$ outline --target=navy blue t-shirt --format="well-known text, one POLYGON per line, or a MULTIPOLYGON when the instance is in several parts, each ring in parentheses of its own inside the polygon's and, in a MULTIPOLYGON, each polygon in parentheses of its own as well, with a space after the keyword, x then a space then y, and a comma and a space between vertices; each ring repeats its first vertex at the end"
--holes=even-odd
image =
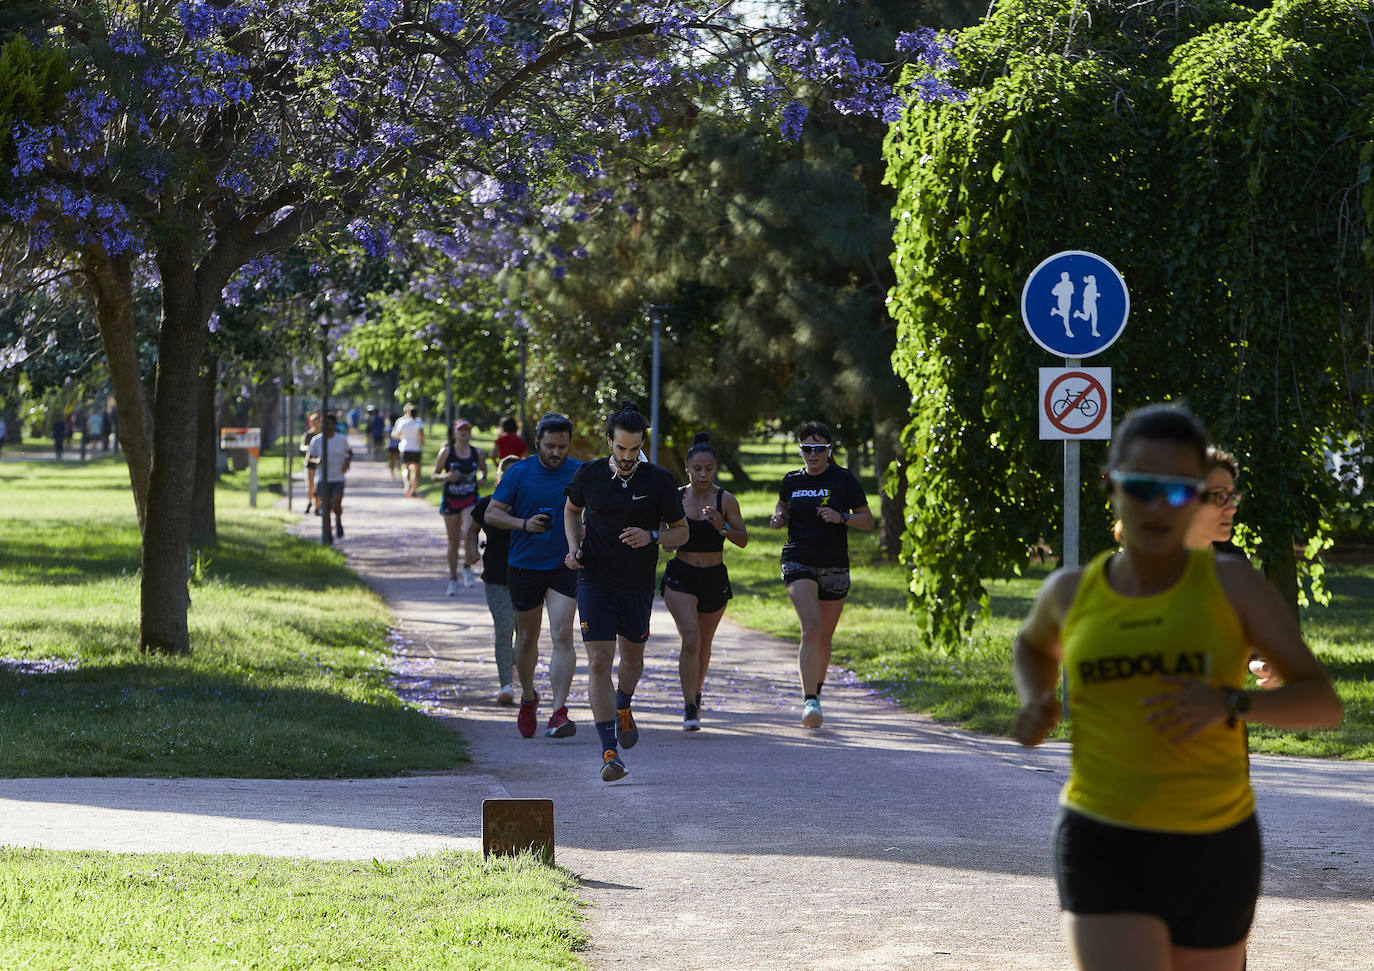
POLYGON ((579 461, 569 458, 556 470, 548 470, 536 454, 524 459, 509 468, 502 476, 492 496, 493 501, 506 504, 514 517, 525 519, 543 513, 551 516, 549 529, 542 533, 519 530, 512 531, 508 565, 522 569, 551 570, 564 565, 567 549, 563 519, 564 491, 581 465, 579 461))

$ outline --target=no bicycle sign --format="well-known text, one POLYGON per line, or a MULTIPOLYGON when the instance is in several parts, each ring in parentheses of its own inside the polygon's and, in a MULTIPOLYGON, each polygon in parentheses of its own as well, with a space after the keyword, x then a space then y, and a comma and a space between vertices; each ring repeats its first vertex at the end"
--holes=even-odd
POLYGON ((1111 368, 1069 368, 1041 367, 1039 371, 1039 436, 1041 440, 1110 439, 1112 427, 1111 416, 1111 368))

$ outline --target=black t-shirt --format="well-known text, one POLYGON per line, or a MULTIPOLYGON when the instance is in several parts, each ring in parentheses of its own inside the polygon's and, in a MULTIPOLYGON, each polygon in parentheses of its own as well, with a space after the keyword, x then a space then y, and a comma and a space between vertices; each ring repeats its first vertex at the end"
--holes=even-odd
POLYGON ((850 471, 832 463, 818 476, 809 475, 804 468, 787 473, 780 486, 779 498, 786 506, 788 518, 788 538, 782 550, 781 559, 819 567, 848 567, 847 535, 849 527, 843 523, 828 524, 818 515, 821 506, 828 506, 844 513, 868 506, 867 498, 859 481, 850 471))
POLYGON ((634 550, 620 541, 619 535, 627 527, 656 530, 661 522, 672 523, 684 518, 683 504, 675 482, 667 470, 643 461, 628 480, 613 473, 609 458, 583 463, 564 492, 572 503, 585 509, 586 536, 583 545, 581 578, 587 582, 617 589, 650 591, 654 590, 659 547, 656 543, 634 550))
POLYGON ((486 536, 486 541, 482 556, 483 568, 482 578, 484 582, 500 585, 508 584, 507 570, 511 534, 509 530, 485 523, 485 514, 490 504, 491 496, 484 496, 477 500, 473 508, 473 519, 483 530, 486 536))

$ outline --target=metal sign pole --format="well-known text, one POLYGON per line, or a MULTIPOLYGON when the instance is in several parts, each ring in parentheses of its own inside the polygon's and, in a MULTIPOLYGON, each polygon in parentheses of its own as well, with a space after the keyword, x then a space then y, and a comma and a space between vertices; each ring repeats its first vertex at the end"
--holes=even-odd
MULTIPOLYGON (((1061 566, 1071 569, 1077 568, 1079 564, 1080 531, 1079 524, 1079 502, 1081 490, 1081 475, 1079 441, 1067 438, 1064 442, 1064 453, 1063 476, 1064 480, 1063 503, 1063 547, 1061 553, 1061 566)), ((1081 366, 1081 358, 1065 358, 1065 368, 1075 368, 1081 366)))

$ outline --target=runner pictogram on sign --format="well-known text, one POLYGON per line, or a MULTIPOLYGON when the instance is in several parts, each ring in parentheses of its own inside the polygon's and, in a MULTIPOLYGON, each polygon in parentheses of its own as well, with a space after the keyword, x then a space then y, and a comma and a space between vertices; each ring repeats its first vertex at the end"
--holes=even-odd
POLYGON ((1110 438, 1110 368, 1075 369, 1041 368, 1041 439, 1110 438))

